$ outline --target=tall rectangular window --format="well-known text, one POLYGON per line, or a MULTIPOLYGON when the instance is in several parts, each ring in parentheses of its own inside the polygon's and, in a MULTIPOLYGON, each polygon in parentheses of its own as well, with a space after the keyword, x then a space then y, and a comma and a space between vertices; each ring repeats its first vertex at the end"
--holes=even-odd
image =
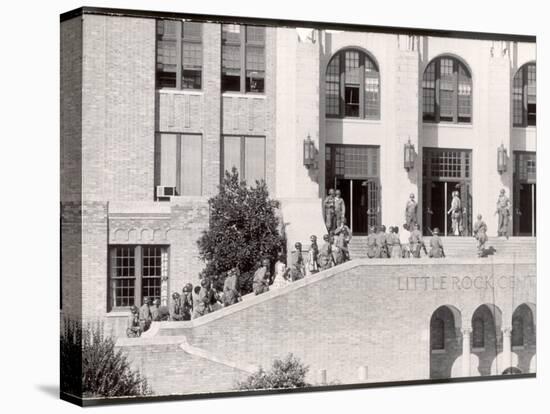
POLYGON ((453 60, 442 58, 440 61, 440 86, 439 90, 440 98, 439 97, 440 105, 440 120, 445 121, 452 122, 454 118, 455 100, 454 98, 455 94, 455 75, 453 69, 453 60))
POLYGON ((350 51, 345 54, 345 116, 350 117, 360 117, 360 107, 361 75, 361 68, 359 56, 359 52, 355 51, 350 51))
POLYGON ((223 136, 222 172, 229 171, 234 167, 237 169, 240 178, 246 180, 248 185, 254 185, 255 181, 265 180, 265 137, 249 136, 223 136))
POLYGON ((202 83, 202 23, 174 20, 157 20, 157 88, 186 89, 201 89, 202 83))
POLYGON ((514 76, 513 81, 512 94, 513 116, 513 125, 521 127, 536 125, 536 63, 527 63, 518 70, 514 76))
POLYGON ((174 187, 176 196, 200 196, 202 193, 202 136, 198 134, 160 133, 156 135, 155 150, 155 186, 174 187))
POLYGON ((257 26, 249 26, 230 24, 222 24, 222 91, 249 92, 263 93, 265 89, 265 28, 257 26))
POLYGON ((145 297, 160 299, 162 278, 167 275, 168 251, 168 246, 148 245, 117 245, 109 247, 109 268, 110 288, 109 309, 126 308, 135 305, 140 307, 145 297))

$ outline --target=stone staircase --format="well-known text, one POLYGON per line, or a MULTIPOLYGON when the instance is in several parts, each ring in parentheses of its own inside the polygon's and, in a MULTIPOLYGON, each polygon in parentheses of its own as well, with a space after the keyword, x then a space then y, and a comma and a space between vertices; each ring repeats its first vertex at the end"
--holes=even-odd
MULTIPOLYGON (((490 237, 485 246, 485 254, 488 256, 502 256, 512 258, 514 256, 536 260, 536 237, 512 237, 507 240, 504 238, 490 237)), ((477 254, 477 241, 472 237, 441 237, 445 251, 446 257, 475 257, 477 254)), ((366 258, 366 236, 357 236, 352 238, 350 245, 350 255, 352 259, 366 258)), ((425 237, 424 240, 429 252, 429 243, 430 237, 425 237)))

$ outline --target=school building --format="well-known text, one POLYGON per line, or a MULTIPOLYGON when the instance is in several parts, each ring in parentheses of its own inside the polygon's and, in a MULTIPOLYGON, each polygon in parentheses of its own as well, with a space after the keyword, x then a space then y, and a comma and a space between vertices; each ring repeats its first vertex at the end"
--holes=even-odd
MULTIPOLYGON (((270 25, 266 21, 89 8, 83 8, 61 15, 61 161, 62 315, 100 321, 115 335, 124 335, 130 306, 149 296, 166 302, 188 282, 196 283, 202 266, 195 241, 208 226, 208 198, 216 194, 223 172, 235 166, 248 183, 264 178, 273 197, 281 202, 280 216, 285 225, 288 246, 325 233, 322 204, 329 188, 340 189, 347 206, 346 215, 357 244, 371 225, 402 225, 409 193, 418 199, 418 218, 425 235, 438 226, 444 236, 451 233, 449 210, 452 191, 458 190, 464 209, 465 240, 470 240, 475 215, 482 214, 489 227, 489 237, 497 237, 496 201, 501 188, 511 199, 511 245, 501 240, 494 262, 505 256, 499 253, 525 249, 533 268, 536 230, 536 46, 534 37, 358 27, 270 25)), ((501 353, 505 337, 494 322, 503 320, 490 299, 468 304, 467 319, 458 316, 461 308, 440 290, 428 313, 437 312, 438 333, 474 322, 494 333, 487 341, 497 342, 501 353), (479 310, 481 320, 494 320, 486 326, 472 318, 478 306, 489 304, 479 310)), ((504 327, 511 333, 513 312, 519 309, 531 352, 534 348, 534 288, 526 288, 520 302, 508 306, 504 327)), ((464 352, 457 335, 439 335, 433 341, 457 354, 464 352), (444 346, 449 336, 459 342, 444 346)), ((452 362, 438 368, 435 376, 451 375, 452 362)), ((534 276, 534 269, 530 267, 520 277, 534 276)), ((520 369, 528 373, 530 358, 520 369)), ((429 343, 429 333, 422 336, 422 343, 429 343)), ((400 308, 400 315, 415 311, 400 308)), ((453 298, 464 290, 453 289, 453 298)), ((491 363, 481 372, 492 372, 491 363)))

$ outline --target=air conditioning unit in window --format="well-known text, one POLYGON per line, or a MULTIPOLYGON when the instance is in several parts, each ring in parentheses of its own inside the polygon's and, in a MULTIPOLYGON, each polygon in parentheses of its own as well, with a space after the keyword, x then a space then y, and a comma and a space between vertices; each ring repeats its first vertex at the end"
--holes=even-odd
POLYGON ((176 196, 176 187, 166 186, 160 186, 160 185, 156 187, 156 196, 158 200, 165 201, 169 201, 171 197, 176 196))

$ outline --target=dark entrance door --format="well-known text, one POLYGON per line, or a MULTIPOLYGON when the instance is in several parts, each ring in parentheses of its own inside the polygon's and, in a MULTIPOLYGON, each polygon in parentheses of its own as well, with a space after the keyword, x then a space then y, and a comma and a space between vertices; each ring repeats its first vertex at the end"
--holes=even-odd
POLYGON ((440 233, 445 236, 453 234, 451 216, 448 212, 452 205, 453 191, 458 191, 462 209, 462 223, 461 227, 463 236, 471 235, 471 212, 472 208, 471 181, 471 152, 466 150, 459 150, 424 148, 423 159, 423 191, 422 195, 423 215, 423 231, 424 235, 430 235, 432 230, 436 227, 440 228, 440 233))
POLYGON ((366 234, 370 226, 380 225, 381 210, 380 205, 380 188, 378 174, 378 157, 379 151, 378 147, 361 146, 327 145, 326 150, 326 193, 331 188, 340 190, 346 206, 346 220, 354 234, 366 234))
POLYGON ((514 152, 514 191, 512 211, 513 211, 513 217, 514 235, 519 236, 536 236, 536 154, 532 152, 514 152))
POLYGON ((376 218, 378 213, 377 209, 378 205, 376 198, 378 194, 377 187, 377 181, 365 179, 347 179, 336 179, 336 184, 335 188, 340 190, 346 206, 346 220, 353 233, 358 234, 367 234, 369 225, 376 225, 377 220, 376 218))

